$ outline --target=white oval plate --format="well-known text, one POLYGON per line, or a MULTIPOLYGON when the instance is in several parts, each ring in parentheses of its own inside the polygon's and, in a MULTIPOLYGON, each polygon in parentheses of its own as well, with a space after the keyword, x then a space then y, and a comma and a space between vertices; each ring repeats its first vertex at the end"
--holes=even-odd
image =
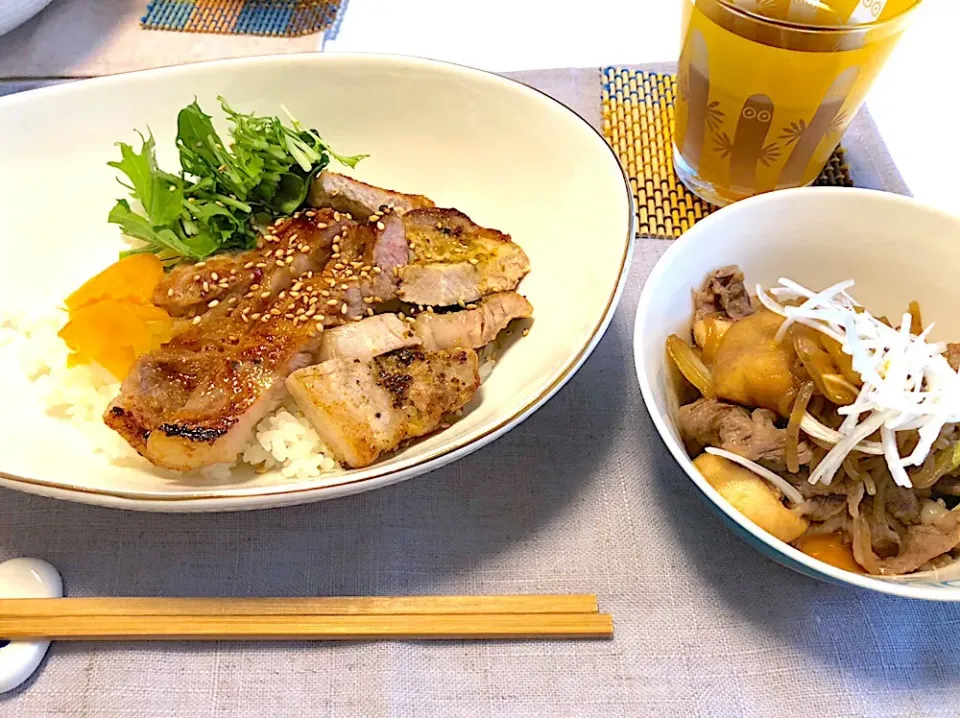
POLYGON ((447 464, 489 443, 524 420, 565 384, 592 351, 607 327, 618 302, 632 246, 633 210, 629 187, 613 151, 589 124, 559 103, 536 90, 492 74, 438 62, 390 56, 309 54, 221 61, 129 74, 48 88, 0 99, 0 238, 6 260, 0 266, 1 306, 36 301, 55 308, 73 288, 115 259, 121 244, 116 227, 106 224, 106 214, 123 191, 106 162, 117 157, 116 141, 134 141, 133 129, 151 129, 157 140, 159 165, 176 167, 174 144, 176 112, 196 97, 207 111, 217 108, 216 96, 221 93, 238 109, 279 115, 281 103, 343 153, 370 153, 353 174, 371 183, 430 196, 441 206, 455 206, 483 225, 509 232, 531 257, 532 271, 519 288, 536 307, 531 333, 506 351, 467 414, 449 429, 414 444, 374 466, 306 481, 289 480, 276 473, 235 472, 230 482, 212 484, 197 478, 167 479, 152 469, 119 466, 94 453, 76 428, 48 416, 18 374, 5 371, 5 410, 0 418, 0 485, 60 498, 116 507, 162 511, 221 511, 287 505, 346 495, 391 484, 447 464))

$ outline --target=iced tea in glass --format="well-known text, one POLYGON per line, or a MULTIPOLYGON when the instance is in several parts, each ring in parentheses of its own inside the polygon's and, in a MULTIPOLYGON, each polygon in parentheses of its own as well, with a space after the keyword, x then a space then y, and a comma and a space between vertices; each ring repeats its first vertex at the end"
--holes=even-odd
POLYGON ((798 22, 793 0, 711 0, 683 0, 682 48, 679 62, 674 152, 675 170, 684 184, 700 197, 719 206, 760 193, 810 184, 817 178, 913 14, 919 0, 824 0, 813 6, 804 0, 804 9, 816 11, 798 22), (863 24, 847 24, 852 13, 876 13, 877 19, 863 24))

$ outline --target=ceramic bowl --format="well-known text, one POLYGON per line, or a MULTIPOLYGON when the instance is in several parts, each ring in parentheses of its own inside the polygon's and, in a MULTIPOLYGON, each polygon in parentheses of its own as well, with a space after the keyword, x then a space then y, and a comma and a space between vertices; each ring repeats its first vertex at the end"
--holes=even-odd
POLYGON ((678 402, 668 374, 664 344, 670 333, 689 334, 692 310, 691 293, 714 268, 739 263, 751 288, 756 282, 767 287, 785 276, 812 288, 823 288, 848 278, 857 281, 851 293, 875 314, 899 316, 911 300, 919 300, 926 322, 936 321, 934 340, 960 338, 960 315, 954 310, 960 297, 955 272, 960 263, 960 219, 901 196, 861 189, 811 188, 776 192, 737 203, 706 218, 673 244, 654 268, 642 292, 636 316, 634 342, 636 368, 645 403, 668 449, 722 521, 746 542, 779 563, 814 578, 914 598, 960 601, 960 566, 899 578, 876 578, 840 570, 804 554, 755 526, 722 498, 701 476, 684 450, 675 421, 678 402))
POLYGON ((203 107, 217 108, 216 95, 223 94, 235 108, 281 115, 281 103, 343 153, 369 153, 353 174, 373 184, 428 195, 441 206, 458 207, 478 223, 510 233, 531 257, 532 271, 519 288, 536 307, 530 335, 514 344, 504 355, 465 416, 449 429, 420 441, 366 469, 341 472, 306 481, 290 480, 273 471, 261 475, 236 471, 232 480, 215 484, 186 477, 173 481, 149 469, 115 465, 92 453, 82 434, 23 397, 23 380, 7 371, 5 411, 0 419, 0 485, 62 498, 117 507, 165 511, 231 510, 293 504, 363 491, 403 480, 453 461, 491 442, 531 414, 566 383, 601 339, 617 303, 632 246, 633 214, 630 191, 616 157, 599 134, 575 113, 538 91, 499 76, 449 64, 401 57, 308 54, 245 59, 184 66, 61 85, 0 99, 0 238, 7 259, 0 266, 0 299, 5 307, 30 302, 55 308, 74 287, 115 259, 121 243, 117 228, 106 223, 107 212, 124 192, 107 162, 117 157, 116 141, 134 141, 134 129, 150 128, 157 139, 159 165, 175 166, 174 138, 177 111, 197 97, 203 107))

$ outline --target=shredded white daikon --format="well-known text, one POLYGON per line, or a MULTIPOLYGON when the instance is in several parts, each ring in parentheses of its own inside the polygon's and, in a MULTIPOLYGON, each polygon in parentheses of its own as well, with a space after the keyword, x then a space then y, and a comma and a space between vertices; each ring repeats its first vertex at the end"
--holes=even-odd
MULTIPOLYGON (((844 438, 844 434, 825 426, 809 413, 805 413, 801 421, 800 427, 806 434, 822 443, 834 445, 838 443, 844 438)), ((855 449, 861 453, 880 456, 884 454, 884 450, 880 442, 863 441, 856 445, 855 449)))
MULTIPOLYGON (((951 368, 944 355, 946 344, 926 341, 933 324, 918 336, 910 333, 911 315, 904 314, 899 329, 891 328, 862 308, 847 292, 854 284, 853 279, 841 282, 820 292, 814 292, 790 280, 781 278, 779 286, 767 292, 757 286, 757 297, 764 307, 786 318, 778 334, 781 341, 792 323, 800 323, 835 339, 852 359, 852 368, 861 376, 863 387, 853 404, 837 409, 845 418, 835 436, 826 438, 834 445, 810 476, 810 483, 830 483, 846 457, 853 450, 883 455, 896 483, 907 488, 913 487, 905 467, 922 465, 946 423, 960 422, 960 375, 951 368), (910 456, 900 457, 896 432, 916 430, 920 439, 910 456), (881 436, 880 443, 863 441, 878 429, 881 436), (803 300, 797 307, 782 302, 803 300)), ((822 425, 815 427, 805 418, 801 428, 815 438, 825 438, 822 425)))
POLYGON ((797 489, 780 476, 759 464, 739 455, 729 451, 708 446, 704 451, 738 464, 751 471, 772 484, 793 503, 798 504, 803 502, 803 497, 797 489))

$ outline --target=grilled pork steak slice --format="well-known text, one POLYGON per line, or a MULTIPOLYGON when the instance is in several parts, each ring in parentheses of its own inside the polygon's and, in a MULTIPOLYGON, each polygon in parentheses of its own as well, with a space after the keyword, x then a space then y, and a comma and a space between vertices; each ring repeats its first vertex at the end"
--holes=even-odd
MULTIPOLYGON (((399 217, 390 214, 380 225, 356 225, 328 209, 310 218, 316 228, 326 224, 312 240, 327 248, 319 253, 295 237, 293 254, 281 246, 274 251, 274 264, 264 267, 263 287, 278 287, 279 277, 301 261, 298 253, 314 261, 302 266, 322 266, 323 270, 308 269, 275 293, 270 289, 248 291, 242 300, 220 313, 217 306, 158 351, 141 358, 121 387, 121 393, 105 414, 105 422, 123 435, 138 451, 155 464, 181 470, 233 460, 260 419, 276 408, 285 394, 284 379, 295 370, 312 363, 324 329, 372 314, 374 306, 395 290, 395 263, 405 261, 407 250, 399 217), (367 260, 384 264, 363 264, 367 260)), ((290 223, 281 234, 304 230, 302 224, 290 223)), ((279 237, 266 244, 282 244, 279 237)))
POLYGON ((419 305, 448 306, 472 302, 488 294, 513 290, 529 270, 529 261, 523 250, 506 235, 496 230, 480 227, 458 210, 432 208, 412 210, 403 216, 406 236, 412 252, 411 264, 400 270, 399 296, 404 301, 419 305))
POLYGON ((244 270, 244 265, 249 262, 258 263, 262 255, 259 249, 210 257, 206 261, 179 265, 166 273, 155 289, 151 303, 165 310, 173 317, 186 317, 205 312, 209 303, 215 300, 222 302, 233 296, 240 296, 248 291, 250 285, 258 281, 256 273, 244 270))
POLYGON ((409 323, 401 319, 396 314, 386 313, 366 318, 359 322, 349 323, 325 332, 317 358, 321 362, 337 358, 367 361, 382 354, 420 344, 420 338, 413 332, 409 323))
POLYGON ((486 296, 475 309, 468 309, 441 314, 431 313, 422 313, 417 316, 413 327, 425 350, 434 350, 456 348, 479 348, 494 340, 497 336, 513 319, 532 317, 533 307, 524 297, 514 292, 503 292, 486 296))
POLYGON ((355 359, 335 359, 294 372, 286 381, 288 389, 337 460, 356 469, 371 464, 381 455, 398 447, 403 441, 430 433, 439 427, 444 415, 463 407, 473 397, 480 385, 477 354, 471 350, 428 352, 411 349, 402 349, 365 362, 355 359))
POLYGON ((312 184, 309 192, 308 203, 315 207, 331 207, 340 211, 351 213, 355 219, 363 221, 376 214, 383 214, 390 210, 400 215, 417 208, 434 207, 433 201, 423 196, 405 194, 373 186, 343 175, 323 170, 312 184))

